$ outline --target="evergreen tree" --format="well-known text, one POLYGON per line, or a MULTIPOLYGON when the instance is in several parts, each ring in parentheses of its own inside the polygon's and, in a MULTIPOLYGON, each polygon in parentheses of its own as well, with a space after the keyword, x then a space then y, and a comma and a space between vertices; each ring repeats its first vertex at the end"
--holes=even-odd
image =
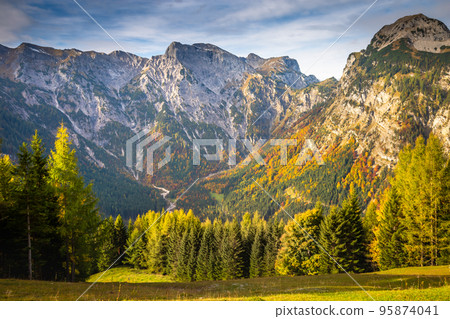
POLYGON ((99 271, 103 271, 107 269, 117 258, 117 254, 114 237, 114 231, 115 231, 113 218, 111 216, 108 218, 103 220, 100 224, 98 230, 98 244, 99 252, 97 262, 97 266, 99 271))
POLYGON ((187 278, 189 281, 193 281, 197 278, 195 278, 197 262, 198 253, 200 242, 201 229, 199 223, 195 223, 191 225, 189 232, 188 243, 189 252, 188 250, 188 256, 186 264, 186 270, 187 278))
POLYGON ((321 224, 320 229, 319 243, 320 243, 323 249, 320 250, 320 269, 321 273, 336 273, 341 270, 330 257, 331 255, 334 259, 338 254, 338 249, 337 245, 338 241, 337 235, 335 231, 339 224, 338 208, 332 207, 328 215, 326 216, 321 224))
POLYGON ((249 277, 252 278, 261 276, 263 270, 262 268, 263 264, 262 263, 264 251, 264 232, 263 227, 258 227, 253 242, 251 250, 250 258, 249 277))
POLYGON ((31 152, 25 142, 21 147, 18 156, 19 159, 15 174, 17 178, 17 187, 15 195, 17 207, 19 213, 16 219, 20 228, 26 231, 26 238, 28 274, 28 279, 37 278, 53 278, 57 269, 59 236, 56 232, 58 225, 56 211, 56 199, 54 191, 50 186, 48 180, 48 176, 47 159, 44 154, 45 151, 41 140, 36 131, 31 143, 31 152))
POLYGON ((371 201, 368 206, 365 213, 363 220, 363 224, 367 237, 368 242, 372 242, 374 238, 374 230, 377 226, 378 225, 377 216, 377 210, 376 212, 377 205, 375 201, 371 201))
POLYGON ((222 241, 224 234, 224 225, 220 219, 215 219, 213 223, 213 243, 211 248, 213 253, 210 256, 208 266, 208 279, 217 280, 222 278, 223 268, 224 267, 221 253, 222 247, 222 241))
MULTIPOLYGON (((251 214, 247 212, 243 215, 242 220, 240 224, 241 235, 242 239, 242 263, 243 261, 242 267, 243 277, 249 277, 250 262, 250 258, 252 247, 256 232, 256 227, 255 218, 252 219, 251 214)), ((258 218, 258 213, 255 213, 254 217, 258 218)))
POLYGON ((26 230, 27 248, 28 279, 33 280, 32 268, 33 269, 32 261, 31 216, 33 208, 32 205, 34 204, 33 197, 33 192, 34 188, 32 176, 32 166, 31 155, 25 142, 24 142, 19 149, 18 158, 18 165, 16 170, 16 174, 19 180, 19 184, 17 200, 20 213, 25 216, 25 220, 24 225, 26 230))
POLYGON ((276 218, 272 218, 268 224, 268 228, 266 238, 266 243, 264 247, 263 263, 262 276, 268 277, 275 275, 275 266, 277 257, 281 244, 280 239, 284 230, 284 225, 282 221, 280 223, 276 218))
POLYGON ((35 268, 37 276, 42 279, 57 279, 62 270, 62 257, 60 251, 62 244, 62 240, 59 232, 60 224, 58 216, 58 204, 55 189, 51 186, 48 165, 48 159, 45 155, 45 149, 41 139, 38 135, 37 130, 31 140, 31 148, 32 176, 34 187, 33 194, 34 198, 33 203, 33 212, 31 221, 34 231, 33 236, 35 243, 35 268))
POLYGON ((402 217, 400 206, 400 199, 394 186, 385 192, 385 198, 383 206, 378 215, 379 225, 375 231, 378 255, 377 261, 381 270, 401 267, 406 265, 405 240, 405 229, 402 224, 402 217))
POLYGON ((210 275, 212 270, 210 268, 211 260, 214 256, 216 250, 213 225, 209 219, 207 219, 203 226, 204 229, 200 246, 197 259, 196 274, 195 276, 198 281, 210 280, 214 280, 213 276, 210 275))
MULTIPOLYGON (((163 234, 162 225, 163 221, 160 220, 151 227, 146 234, 147 239, 146 254, 147 266, 150 272, 155 273, 164 273, 166 265, 166 261, 167 257, 166 248, 167 245, 165 237, 163 234)), ((155 218, 159 218, 159 214, 156 214, 155 218)))
POLYGON ((153 218, 155 218, 155 212, 146 212, 148 213, 142 216, 138 215, 135 220, 129 237, 127 241, 127 247, 131 247, 127 251, 126 255, 124 259, 126 263, 132 265, 134 268, 143 269, 148 267, 148 262, 146 254, 147 250, 148 236, 145 231, 153 222, 153 218))
POLYGON ((223 236, 222 237, 219 248, 219 252, 221 259, 221 278, 225 280, 229 279, 238 278, 242 277, 243 273, 243 249, 241 233, 239 224, 235 218, 232 222, 227 221, 224 226, 223 236))
MULTIPOLYGON (((123 222, 123 220, 120 214, 118 214, 114 223, 114 230, 113 234, 114 242, 114 246, 116 250, 116 258, 117 258, 122 255, 126 248, 127 240, 127 231, 126 227, 123 222)), ((118 264, 120 264, 123 262, 119 259, 118 264)))
POLYGON ((341 210, 337 213, 337 227, 335 228, 336 240, 336 244, 335 255, 332 255, 341 266, 348 272, 362 272, 366 270, 368 266, 367 261, 367 243, 361 217, 361 213, 356 193, 352 187, 348 198, 343 202, 341 210))
POLYGON ((339 261, 346 271, 357 272, 362 272, 366 270, 368 266, 367 261, 368 252, 367 251, 367 241, 366 236, 362 222, 360 206, 359 205, 357 196, 355 191, 351 190, 348 199, 343 202, 340 217, 340 223, 336 231, 340 240, 338 243, 338 255, 339 261))
POLYGON ((174 273, 177 279, 181 281, 188 281, 190 280, 188 272, 188 268, 187 265, 191 249, 189 240, 190 232, 187 227, 184 231, 181 241, 179 243, 179 248, 176 254, 176 261, 174 267, 174 273))

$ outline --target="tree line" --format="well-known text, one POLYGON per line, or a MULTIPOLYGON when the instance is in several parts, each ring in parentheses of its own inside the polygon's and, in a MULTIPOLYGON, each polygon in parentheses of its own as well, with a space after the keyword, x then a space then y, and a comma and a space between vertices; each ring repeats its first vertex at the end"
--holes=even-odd
POLYGON ((380 200, 373 200, 363 215, 356 190, 353 186, 349 195, 340 206, 325 210, 319 200, 314 208, 288 217, 283 211, 267 219, 257 213, 246 213, 242 217, 220 218, 202 220, 191 211, 177 210, 170 212, 149 211, 126 223, 121 216, 102 218, 96 207, 97 202, 91 184, 86 185, 78 170, 75 152, 71 147, 67 130, 62 124, 57 133, 54 148, 48 157, 36 131, 29 144, 23 143, 15 165, 6 154, 0 157, 0 276, 7 277, 53 280, 82 280, 94 272, 106 270, 112 265, 124 264, 169 276, 179 281, 216 280, 282 275, 311 275, 342 272, 361 272, 399 267, 446 264, 450 262, 449 242, 450 234, 450 172, 449 161, 438 138, 431 134, 426 142, 422 137, 417 139, 414 148, 408 146, 399 154, 399 161, 388 187, 380 200))
POLYGON ((309 275, 344 272, 361 272, 411 266, 429 266, 450 263, 450 169, 449 160, 438 138, 431 134, 426 143, 423 137, 417 138, 414 149, 410 145, 400 153, 398 164, 380 201, 374 200, 363 215, 355 188, 351 187, 350 193, 340 207, 332 207, 327 214, 319 201, 313 209, 296 214, 292 218, 272 218, 267 221, 258 214, 245 214, 240 222, 234 219, 223 222, 219 219, 202 221, 190 211, 186 214, 182 211, 164 214, 150 212, 137 218, 130 226, 128 244, 132 244, 149 226, 153 225, 127 253, 126 262, 135 267, 147 269, 151 272, 170 275, 179 280, 209 280, 278 275, 309 275))

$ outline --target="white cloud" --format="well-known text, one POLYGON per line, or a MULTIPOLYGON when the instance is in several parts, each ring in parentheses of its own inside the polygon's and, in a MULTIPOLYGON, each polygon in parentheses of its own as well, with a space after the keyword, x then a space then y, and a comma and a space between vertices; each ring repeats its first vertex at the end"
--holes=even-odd
POLYGON ((10 4, 5 2, 0 2, 0 42, 5 43, 17 40, 18 36, 17 35, 20 31, 31 24, 30 18, 24 13, 10 4))
MULTIPOLYGON (((103 1, 97 0, 84 1, 80 2, 98 21, 127 51, 146 56, 162 54, 173 40, 185 43, 207 42, 215 44, 237 55, 244 56, 251 52, 266 57, 288 55, 297 59, 302 70, 323 79, 330 76, 340 77, 349 53, 365 48, 374 34, 385 24, 392 23, 402 16, 420 12, 448 23, 449 3, 444 0, 429 1, 424 3, 418 0, 379 0, 360 21, 356 24, 316 63, 317 58, 374 0, 338 0, 331 2, 327 0, 215 0, 135 0, 125 3, 120 0, 103 1)), ((12 13, 0 20, 0 41, 5 44, 24 40, 50 46, 107 52, 120 49, 114 42, 71 1, 49 0, 19 0, 16 11, 10 4, 6 10, 0 10, 0 15, 7 11, 12 13), (27 16, 32 18, 31 24, 27 16)))

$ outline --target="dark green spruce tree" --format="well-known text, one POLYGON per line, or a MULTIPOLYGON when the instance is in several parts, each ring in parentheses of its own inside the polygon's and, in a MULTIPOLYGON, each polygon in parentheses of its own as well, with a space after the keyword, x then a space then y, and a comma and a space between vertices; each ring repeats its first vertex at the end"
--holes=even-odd
POLYGON ((223 234, 219 249, 219 253, 221 258, 221 278, 225 280, 230 279, 243 277, 243 248, 242 239, 239 224, 235 218, 232 222, 225 222, 223 234))
POLYGON ((379 225, 375 232, 376 238, 377 248, 379 252, 378 262, 379 266, 382 270, 406 266, 407 258, 407 253, 405 249, 406 240, 405 235, 405 228, 402 224, 403 217, 401 212, 400 199, 395 186, 387 190, 385 202, 381 211, 379 225))
POLYGON ((336 264, 330 256, 336 258, 338 254, 338 250, 337 246, 338 240, 337 235, 335 231, 339 224, 338 213, 338 209, 335 207, 333 207, 325 218, 321 224, 320 229, 319 243, 321 244, 322 248, 320 251, 320 273, 336 273, 341 270, 336 264))
POLYGON ((249 271, 249 277, 252 278, 261 276, 263 272, 263 259, 265 242, 265 236, 263 227, 261 226, 257 228, 253 243, 251 247, 249 271))
POLYGON ((277 257, 278 252, 281 244, 280 239, 284 230, 284 224, 281 220, 280 223, 276 218, 272 218, 269 222, 268 225, 266 237, 266 243, 264 247, 263 262, 262 276, 268 277, 275 275, 275 265, 277 257))
POLYGON ((100 224, 98 230, 98 249, 97 266, 99 271, 103 271, 107 269, 117 258, 117 252, 115 244, 114 235, 115 230, 114 225, 114 221, 111 215, 109 218, 103 220, 100 224))
POLYGON ((216 247, 215 242, 213 225, 209 219, 207 219, 204 226, 204 229, 200 246, 197 259, 196 274, 196 280, 201 281, 208 280, 212 280, 217 279, 212 277, 213 269, 210 268, 213 264, 211 259, 213 259, 215 255, 216 247))
MULTIPOLYGON (((343 202, 341 210, 332 216, 333 220, 328 221, 324 230, 322 246, 347 272, 354 272, 356 273, 365 271, 368 267, 368 263, 367 258, 368 254, 367 249, 367 242, 361 216, 361 212, 356 193, 352 187, 348 198, 343 202)), ((330 266, 330 257, 322 253, 321 260, 325 259, 327 265, 330 266)), ((337 270, 341 273, 342 269, 333 265, 328 270, 337 270)))
MULTIPOLYGON (((116 258, 117 258, 122 255, 126 248, 127 240, 127 230, 122 218, 120 214, 116 217, 114 224, 113 240, 114 238, 114 246, 116 250, 116 258)), ((122 263, 122 259, 120 259, 117 263, 117 264, 121 264, 122 263)))

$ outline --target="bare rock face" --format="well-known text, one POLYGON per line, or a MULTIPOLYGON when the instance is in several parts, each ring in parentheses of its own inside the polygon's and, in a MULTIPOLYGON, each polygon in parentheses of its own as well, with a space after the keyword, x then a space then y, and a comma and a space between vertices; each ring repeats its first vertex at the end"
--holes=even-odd
POLYGON ((220 92, 227 84, 242 80, 246 72, 254 72, 253 68, 243 60, 236 56, 214 45, 210 44, 197 43, 192 45, 185 45, 174 41, 166 50, 165 56, 178 60, 181 64, 192 72, 195 77, 200 80, 207 87, 216 94, 220 94, 220 92))
POLYGON ((422 14, 403 17, 392 24, 384 26, 374 37, 371 42, 371 45, 375 48, 379 50, 384 48, 400 39, 406 39, 411 46, 420 51, 425 51, 433 53, 441 53, 450 48, 450 32, 446 25, 440 21, 426 17, 422 14))
POLYGON ((339 83, 335 98, 328 108, 323 111, 323 120, 318 127, 327 133, 321 136, 323 145, 331 145, 336 138, 344 141, 356 140, 358 153, 368 151, 377 165, 392 167, 396 164, 399 152, 406 143, 413 143, 417 136, 432 133, 440 137, 446 150, 450 152, 450 119, 449 115, 450 99, 446 98, 449 94, 450 82, 450 71, 449 48, 444 46, 450 44, 450 33, 446 25, 439 21, 420 14, 402 18, 390 25, 383 27, 374 37, 366 50, 350 54, 339 83), (397 43, 407 40, 408 47, 402 48, 397 43), (420 63, 429 58, 429 64, 420 63), (382 55, 376 52, 385 48, 382 55), (432 55, 423 51, 434 53, 432 55))
POLYGON ((25 43, 16 48, 0 47, 0 92, 7 109, 17 117, 31 122, 35 127, 52 126, 42 113, 42 108, 54 110, 57 125, 62 118, 70 123, 74 132, 117 156, 123 156, 123 144, 129 136, 147 126, 155 126, 162 118, 157 116, 161 112, 169 112, 171 124, 178 123, 187 138, 204 136, 204 125, 212 125, 217 134, 222 133, 234 137, 245 136, 249 123, 267 108, 271 109, 270 116, 260 123, 267 125, 263 134, 268 135, 271 121, 280 116, 292 103, 288 100, 280 101, 279 97, 288 86, 298 89, 319 81, 315 77, 302 74, 296 61, 287 57, 266 59, 250 54, 247 58, 239 57, 212 44, 197 43, 190 45, 172 42, 164 54, 148 59, 117 50, 109 54, 91 51, 84 52, 74 49, 61 50, 25 43), (251 78, 260 78, 262 82, 248 86, 251 78), (262 91, 258 85, 266 86, 262 91), (256 95, 259 101, 253 100, 256 95))

